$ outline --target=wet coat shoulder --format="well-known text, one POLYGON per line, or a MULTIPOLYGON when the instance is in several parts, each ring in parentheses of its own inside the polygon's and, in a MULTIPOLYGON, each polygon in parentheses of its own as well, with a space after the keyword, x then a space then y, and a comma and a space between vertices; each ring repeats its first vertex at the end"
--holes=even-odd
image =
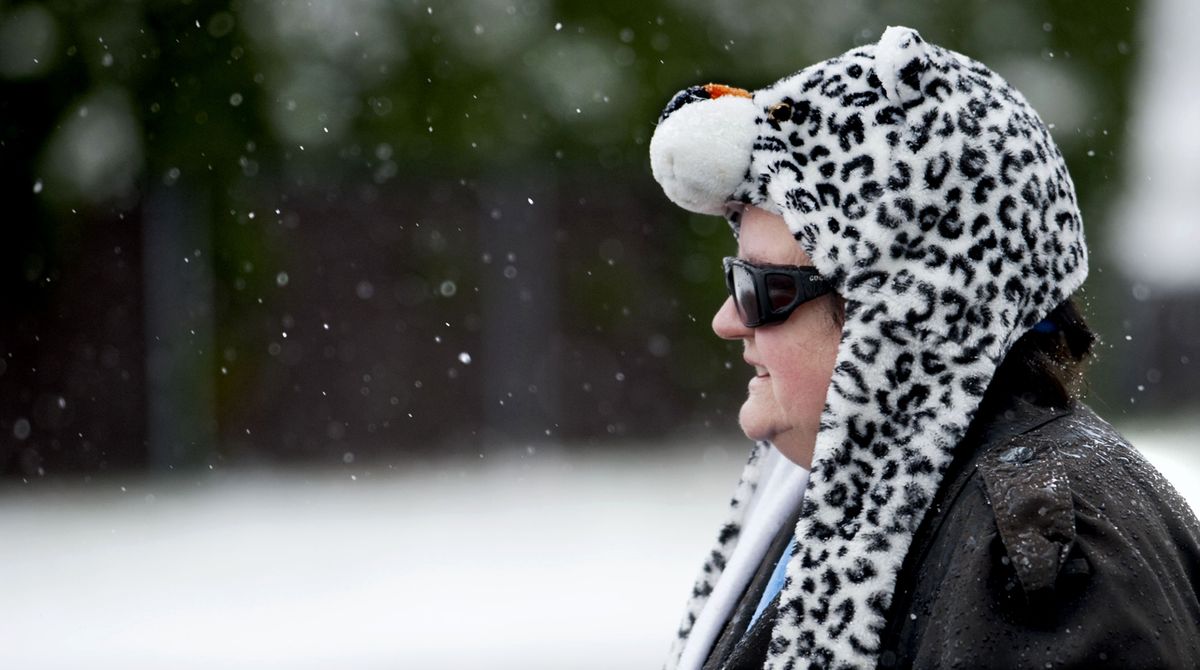
POLYGON ((1039 667, 1200 668, 1200 526, 1191 510, 1165 479, 1110 426, 1082 404, 1059 410, 1019 403, 989 419, 967 439, 914 540, 896 586, 889 621, 882 639, 880 667, 1039 667))

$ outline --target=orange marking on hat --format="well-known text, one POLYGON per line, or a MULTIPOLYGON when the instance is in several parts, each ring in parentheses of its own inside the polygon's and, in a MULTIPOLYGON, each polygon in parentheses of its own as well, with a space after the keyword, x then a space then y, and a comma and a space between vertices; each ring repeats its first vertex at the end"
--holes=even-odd
POLYGON ((728 95, 747 98, 752 98, 752 94, 748 91, 744 89, 729 86, 721 84, 715 84, 711 83, 705 85, 704 88, 709 94, 712 100, 728 95))

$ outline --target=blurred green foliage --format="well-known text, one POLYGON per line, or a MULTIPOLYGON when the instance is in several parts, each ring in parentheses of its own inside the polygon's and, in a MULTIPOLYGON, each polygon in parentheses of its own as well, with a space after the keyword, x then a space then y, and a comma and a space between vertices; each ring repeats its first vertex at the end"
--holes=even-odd
MULTIPOLYGON (((101 335, 89 321, 111 318, 110 304, 135 321, 140 299, 109 279, 116 246, 137 272, 147 200, 174 191, 191 204, 183 225, 201 227, 210 241, 216 350, 208 372, 217 379, 218 458, 297 453, 342 458, 341 442, 422 445, 453 440, 470 452, 486 433, 490 398, 453 354, 483 346, 488 283, 503 283, 506 250, 486 241, 489 221, 525 220, 526 193, 547 192, 549 212, 526 233, 554 238, 546 258, 513 263, 546 262, 555 289, 548 313, 558 339, 541 342, 564 390, 555 415, 497 437, 517 440, 614 434, 657 435, 687 427, 730 427, 741 381, 725 362, 739 357, 706 326, 723 290, 717 264, 732 246, 722 223, 678 212, 656 191, 645 157, 657 112, 677 89, 711 80, 756 89, 807 64, 875 39, 889 23, 914 26, 930 40, 984 61, 1011 80, 1051 122, 1076 180, 1094 249, 1102 249, 1137 52, 1136 3, 1112 5, 1066 0, 1039 3, 773 1, 746 5, 715 0, 458 0, 164 1, 47 0, 0 4, 0 182, 8 214, 0 277, 8 318, 0 334, 6 390, 0 429, 7 431, 52 387, 67 396, 69 374, 95 364, 106 343, 135 356, 150 335, 135 328, 101 335), (578 395, 616 375, 628 381, 597 405, 578 395), (73 346, 80 351, 56 378, 37 369, 73 346), (497 205, 501 191, 517 204, 497 205)), ((10 452, 40 440, 42 453, 70 454, 77 425, 39 432, 10 452)), ((146 394, 110 388, 97 376, 81 395, 146 394)), ((61 461, 91 468, 108 461, 61 456, 61 461)), ((120 368, 137 384, 138 365, 120 368)))

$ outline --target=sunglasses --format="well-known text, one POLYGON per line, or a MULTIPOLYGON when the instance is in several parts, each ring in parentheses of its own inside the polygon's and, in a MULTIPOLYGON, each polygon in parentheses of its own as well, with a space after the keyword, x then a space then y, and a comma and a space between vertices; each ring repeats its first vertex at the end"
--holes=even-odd
POLYGON ((785 321, 796 308, 806 302, 832 292, 834 288, 831 282, 821 276, 814 266, 758 265, 740 258, 726 257, 723 262, 727 287, 741 319, 746 327, 752 328, 785 321))

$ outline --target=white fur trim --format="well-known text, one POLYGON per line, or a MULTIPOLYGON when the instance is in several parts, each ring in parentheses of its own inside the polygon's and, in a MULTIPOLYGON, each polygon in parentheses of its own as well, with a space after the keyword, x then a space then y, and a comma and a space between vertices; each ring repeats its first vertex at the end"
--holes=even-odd
POLYGON ((740 539, 697 620, 690 635, 678 666, 679 670, 697 670, 702 666, 773 540, 799 505, 807 485, 809 474, 808 470, 788 460, 773 445, 766 456, 762 476, 765 480, 756 491, 747 512, 740 539))

